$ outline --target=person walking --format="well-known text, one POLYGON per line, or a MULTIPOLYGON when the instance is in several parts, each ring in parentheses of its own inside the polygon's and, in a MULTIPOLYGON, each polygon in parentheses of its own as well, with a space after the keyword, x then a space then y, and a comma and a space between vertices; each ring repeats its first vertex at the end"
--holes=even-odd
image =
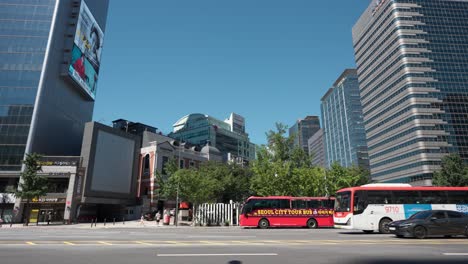
POLYGON ((142 213, 140 220, 140 225, 146 226, 145 225, 144 220, 144 216, 142 213))
POLYGON ((47 225, 50 225, 50 223, 52 219, 52 212, 49 212, 47 216, 47 225))

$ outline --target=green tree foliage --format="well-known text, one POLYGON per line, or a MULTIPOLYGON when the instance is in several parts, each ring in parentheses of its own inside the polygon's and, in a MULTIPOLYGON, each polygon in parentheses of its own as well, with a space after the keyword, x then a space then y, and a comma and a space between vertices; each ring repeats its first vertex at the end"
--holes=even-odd
POLYGON ((177 170, 170 176, 168 180, 163 183, 163 193, 166 197, 175 198, 177 194, 177 188, 179 188, 179 199, 193 203, 216 202, 222 202, 226 203, 231 200, 236 201, 243 201, 249 194, 250 181, 251 173, 249 169, 240 166, 236 164, 225 164, 217 162, 207 162, 202 164, 199 168, 185 169, 177 170))
POLYGON ((433 181, 433 185, 440 186, 450 186, 459 187, 468 186, 468 167, 465 163, 464 165, 463 161, 458 154, 451 154, 444 157, 442 160, 441 170, 434 173, 433 181))
POLYGON ((21 174, 21 179, 19 185, 19 189, 15 193, 15 197, 22 199, 26 199, 26 224, 28 224, 29 218, 29 203, 31 199, 40 197, 46 195, 48 188, 48 181, 46 177, 37 174, 42 168, 40 164, 41 155, 34 153, 32 154, 26 154, 26 158, 23 162, 25 165, 25 170, 21 174))
POLYGON ((327 178, 326 182, 327 182, 328 191, 333 194, 340 189, 354 186, 358 186, 369 183, 370 176, 368 171, 356 166, 354 166, 347 168, 342 166, 335 161, 327 172, 326 174, 327 178))
POLYGON ((276 131, 269 131, 267 134, 268 146, 261 146, 257 153, 257 160, 253 162, 252 168, 253 174, 251 182, 251 189, 254 194, 259 196, 280 195, 303 196, 319 196, 332 195, 338 190, 342 188, 361 185, 369 182, 369 172, 357 167, 345 168, 336 163, 328 170, 318 167, 311 166, 311 158, 302 148, 293 146, 294 139, 294 135, 286 136, 287 127, 282 124, 276 124, 276 131))

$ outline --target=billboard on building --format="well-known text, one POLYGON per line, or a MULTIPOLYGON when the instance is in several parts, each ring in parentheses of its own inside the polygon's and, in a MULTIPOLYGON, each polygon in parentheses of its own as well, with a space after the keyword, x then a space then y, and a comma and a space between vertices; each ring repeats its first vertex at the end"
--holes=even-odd
POLYGON ((82 0, 79 13, 73 45, 70 64, 68 68, 68 73, 75 82, 77 82, 90 98, 94 100, 95 98, 100 66, 104 34, 85 2, 82 0))

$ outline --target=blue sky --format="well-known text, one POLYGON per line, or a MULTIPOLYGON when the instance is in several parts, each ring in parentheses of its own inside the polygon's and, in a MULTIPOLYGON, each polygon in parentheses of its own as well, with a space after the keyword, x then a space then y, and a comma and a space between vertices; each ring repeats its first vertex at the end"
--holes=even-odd
POLYGON ((140 0, 136 1, 111 1, 109 9, 94 115, 94 120, 107 124, 116 119, 122 118, 158 127, 165 134, 172 131, 172 125, 181 117, 190 113, 204 113, 224 121, 232 111, 246 117, 246 128, 253 143, 262 144, 266 143, 265 133, 279 121, 291 127, 297 119, 310 115, 320 115, 320 99, 344 70, 355 66, 352 44, 351 29, 370 1, 366 0, 340 0, 332 1, 298 0, 140 0))

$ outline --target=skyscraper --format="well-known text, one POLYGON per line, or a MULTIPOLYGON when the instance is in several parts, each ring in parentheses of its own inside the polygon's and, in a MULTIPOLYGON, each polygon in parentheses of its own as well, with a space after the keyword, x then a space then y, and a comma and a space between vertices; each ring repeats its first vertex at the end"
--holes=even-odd
POLYGON ((326 158, 324 145, 323 130, 319 129, 313 136, 308 139, 308 142, 309 154, 312 158, 312 165, 317 166, 324 167, 326 166, 325 159, 326 158))
POLYGON ((360 102, 358 77, 355 69, 347 69, 341 75, 334 84, 321 99, 321 109, 323 125, 323 132, 326 160, 326 166, 329 167, 333 162, 337 162, 341 165, 347 167, 355 165, 365 168, 369 168, 367 148, 362 113, 362 107, 360 102))
POLYGON ((294 146, 300 147, 307 153, 309 153, 308 143, 308 139, 314 135, 320 128, 320 121, 318 116, 307 116, 303 119, 297 120, 295 124, 288 130, 290 135, 294 134, 295 136, 294 146))
POLYGON ((408 182, 418 185, 430 185, 433 172, 440 168, 441 158, 448 153, 457 153, 468 163, 468 44, 468 0, 373 0, 353 28, 353 40, 360 84, 360 92, 363 109, 366 133, 369 150, 372 179, 383 182, 408 182))
POLYGON ((91 121, 99 72, 108 5, 108 0, 96 1, 63 0, 11 0, 0 4, 1 15, 0 40, 0 175, 15 174, 21 170, 21 163, 25 153, 35 152, 45 155, 72 155, 79 156, 85 123, 91 121))

